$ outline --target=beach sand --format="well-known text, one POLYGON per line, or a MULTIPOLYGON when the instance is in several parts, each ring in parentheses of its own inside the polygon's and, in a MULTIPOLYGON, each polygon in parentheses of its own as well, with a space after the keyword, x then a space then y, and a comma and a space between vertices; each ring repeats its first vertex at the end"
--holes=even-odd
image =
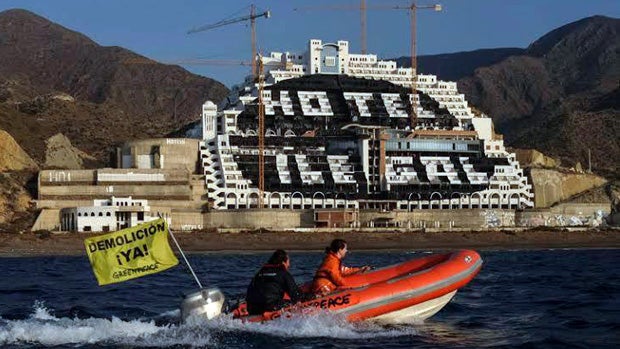
MULTIPOLYGON (((534 249, 557 248, 620 248, 620 229, 592 230, 558 230, 534 229, 520 231, 516 230, 449 232, 392 232, 388 231, 360 232, 250 232, 228 233, 206 232, 176 232, 175 236, 183 250, 188 253, 259 251, 268 251, 281 248, 291 251, 322 251, 333 238, 343 238, 348 241, 350 248, 356 250, 444 250, 467 249, 485 250, 494 249, 534 249)), ((66 255, 85 255, 84 239, 99 234, 85 233, 0 233, 0 256, 13 257, 66 255)), ((171 240, 171 245, 176 248, 171 240)))

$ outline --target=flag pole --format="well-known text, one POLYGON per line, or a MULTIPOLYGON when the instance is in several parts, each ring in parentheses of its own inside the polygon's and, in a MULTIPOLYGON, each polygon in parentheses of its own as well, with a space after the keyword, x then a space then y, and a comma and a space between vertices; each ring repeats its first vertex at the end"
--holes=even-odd
POLYGON ((169 227, 168 231, 181 255, 198 285, 201 290, 203 288, 201 283, 198 278, 180 246, 172 231, 173 230, 169 227))

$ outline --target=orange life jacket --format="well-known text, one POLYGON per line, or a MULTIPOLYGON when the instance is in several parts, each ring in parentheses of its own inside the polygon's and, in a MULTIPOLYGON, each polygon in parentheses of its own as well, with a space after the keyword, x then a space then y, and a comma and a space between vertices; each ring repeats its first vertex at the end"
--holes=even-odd
POLYGON ((334 252, 328 252, 325 257, 321 265, 315 274, 313 281, 311 290, 316 294, 327 294, 339 287, 346 287, 346 282, 344 277, 359 272, 361 268, 347 267, 342 265, 340 258, 334 252))

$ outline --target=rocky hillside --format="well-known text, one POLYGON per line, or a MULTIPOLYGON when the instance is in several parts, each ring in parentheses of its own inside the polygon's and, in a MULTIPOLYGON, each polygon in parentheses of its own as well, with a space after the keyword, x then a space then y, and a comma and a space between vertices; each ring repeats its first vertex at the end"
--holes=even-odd
POLYGON ((7 132, 0 130, 0 232, 7 230, 15 231, 16 226, 26 228, 31 224, 33 207, 32 202, 33 191, 29 192, 27 188, 31 188, 35 181, 37 165, 7 132))
MULTIPOLYGON (((452 80, 468 70, 474 72, 458 80, 459 89, 466 95, 469 102, 493 118, 497 130, 505 135, 508 145, 520 148, 535 148, 562 160, 564 166, 573 166, 578 162, 587 167, 589 149, 591 153, 593 170, 608 177, 620 177, 620 149, 620 54, 620 19, 598 16, 593 16, 561 27, 541 37, 524 50, 512 52, 508 49, 489 50, 484 53, 491 58, 484 60, 474 50, 466 61, 467 69, 459 67, 458 58, 463 57, 464 53, 425 57, 432 65, 441 64, 441 72, 429 68, 429 72, 436 73, 443 79, 452 80), (449 70, 447 61, 458 67, 449 70)), ((420 71, 425 73, 424 65, 420 62, 420 71)))
POLYGON ((217 102, 227 95, 228 89, 217 81, 189 73, 180 67, 160 64, 120 47, 103 47, 82 34, 70 30, 26 10, 9 10, 0 13, 0 230, 17 231, 30 228, 36 215, 32 201, 36 196, 37 171, 41 168, 91 168, 109 166, 110 155, 116 145, 127 140, 168 135, 199 118, 202 103, 208 99, 217 102))
POLYGON ((219 82, 192 74, 177 66, 158 64, 121 47, 103 47, 82 34, 72 31, 25 10, 9 10, 0 13, 0 128, 6 130, 38 164, 45 162, 45 140, 58 133, 64 134, 74 146, 96 157, 98 161, 92 166, 106 164, 112 146, 128 139, 163 136, 198 118, 202 103, 208 99, 219 101, 228 93, 227 88, 219 82))
POLYGON ((495 119, 497 129, 505 134, 508 144, 518 147, 539 149, 553 156, 557 156, 569 164, 579 163, 588 164, 588 148, 591 152, 593 169, 607 176, 618 177, 620 171, 620 136, 620 100, 619 96, 620 66, 620 19, 597 16, 578 21, 552 31, 530 45, 524 55, 510 57, 495 65, 478 69, 473 76, 459 80, 459 86, 472 103, 495 119))
POLYGON ((9 172, 27 170, 34 171, 38 170, 38 166, 13 138, 10 134, 0 129, 0 172, 9 172))
POLYGON ((44 168, 53 169, 53 168, 68 169, 80 169, 90 166, 84 165, 91 161, 95 161, 97 159, 80 150, 72 146, 71 142, 65 135, 58 133, 45 141, 46 147, 44 168))

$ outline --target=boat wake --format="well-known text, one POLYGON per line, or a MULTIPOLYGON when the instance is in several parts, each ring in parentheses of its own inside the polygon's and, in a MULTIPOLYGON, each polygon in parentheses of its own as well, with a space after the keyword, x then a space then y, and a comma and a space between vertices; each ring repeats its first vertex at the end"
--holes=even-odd
POLYGON ((31 314, 27 319, 12 320, 0 318, 0 347, 28 344, 50 346, 60 346, 69 345, 73 347, 92 346, 166 347, 171 346, 203 347, 236 346, 248 341, 252 341, 254 336, 262 336, 286 338, 314 338, 361 339, 369 338, 411 336, 417 335, 415 328, 410 326, 386 327, 371 323, 350 323, 332 314, 324 314, 280 319, 263 324, 253 323, 244 323, 227 315, 208 321, 201 318, 191 318, 185 323, 179 323, 179 310, 174 310, 163 313, 156 317, 124 320, 116 317, 106 318, 81 318, 57 317, 41 303, 36 303, 31 314))

